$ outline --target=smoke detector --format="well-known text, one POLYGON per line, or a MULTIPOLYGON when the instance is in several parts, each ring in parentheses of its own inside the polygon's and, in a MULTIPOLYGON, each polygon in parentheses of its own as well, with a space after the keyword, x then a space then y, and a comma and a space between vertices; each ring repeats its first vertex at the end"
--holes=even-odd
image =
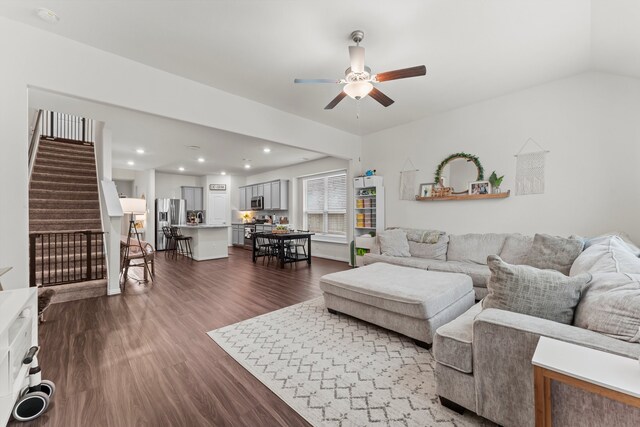
POLYGON ((49 23, 55 23, 59 22, 60 18, 59 17, 56 13, 49 9, 45 8, 38 8, 36 11, 37 16, 43 20, 49 23))

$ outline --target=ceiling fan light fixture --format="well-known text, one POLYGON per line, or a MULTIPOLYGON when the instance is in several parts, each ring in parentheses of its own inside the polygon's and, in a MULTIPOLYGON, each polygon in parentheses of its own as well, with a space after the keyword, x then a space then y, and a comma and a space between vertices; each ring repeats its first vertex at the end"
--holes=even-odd
POLYGON ((349 83, 343 87, 343 91, 350 97, 357 100, 361 99, 367 96, 374 86, 369 82, 363 81, 361 82, 355 82, 349 83))

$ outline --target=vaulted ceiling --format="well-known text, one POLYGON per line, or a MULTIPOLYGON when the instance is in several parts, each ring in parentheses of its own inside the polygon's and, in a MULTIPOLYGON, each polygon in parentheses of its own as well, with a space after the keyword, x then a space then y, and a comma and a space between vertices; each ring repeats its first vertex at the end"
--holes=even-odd
POLYGON ((380 0, 356 1, 333 0, 315 1, 260 0, 254 1, 89 1, 5 0, 0 5, 1 15, 202 83, 356 134, 366 134, 465 105, 592 69, 640 77, 640 2, 632 0, 483 0, 424 0, 414 1, 380 0), (349 33, 356 28, 365 31, 366 64, 377 72, 423 64, 427 66, 427 76, 383 83, 378 87, 397 102, 386 109, 371 99, 343 101, 332 111, 322 109, 341 90, 336 85, 293 85, 293 78, 341 78, 348 65, 349 33), (37 7, 46 7, 56 12, 61 19, 56 25, 39 20, 34 11, 37 7))

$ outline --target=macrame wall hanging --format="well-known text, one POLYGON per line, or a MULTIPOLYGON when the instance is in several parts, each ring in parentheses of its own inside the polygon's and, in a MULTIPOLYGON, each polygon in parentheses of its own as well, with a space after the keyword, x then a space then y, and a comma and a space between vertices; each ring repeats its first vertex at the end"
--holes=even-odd
POLYGON ((545 190, 545 162, 546 154, 550 152, 545 149, 532 138, 529 138, 524 144, 520 150, 515 156, 517 159, 516 172, 515 195, 543 194, 545 190), (522 153, 529 143, 535 144, 541 151, 522 153))
POLYGON ((400 172, 400 200, 415 200, 416 192, 416 172, 418 171, 413 163, 410 158, 407 158, 403 166, 403 170, 400 172), (413 169, 406 169, 407 165, 413 169))

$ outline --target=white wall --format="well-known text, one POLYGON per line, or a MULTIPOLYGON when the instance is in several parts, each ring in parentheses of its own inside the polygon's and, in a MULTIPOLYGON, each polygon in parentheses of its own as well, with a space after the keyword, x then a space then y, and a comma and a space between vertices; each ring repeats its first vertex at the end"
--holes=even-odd
POLYGON ((10 289, 28 286, 28 196, 27 151, 29 131, 28 102, 28 88, 33 87, 177 119, 347 158, 359 156, 361 139, 354 135, 290 114, 142 64, 5 18, 0 18, 0 58, 10 58, 11 66, 0 67, 0 92, 3 101, 0 106, 0 126, 2 133, 0 144, 0 182, 12 184, 0 186, 0 235, 4 236, 0 248, 0 266, 14 266, 3 278, 3 285, 10 289), (55 49, 42 49, 42 46, 55 46, 55 49), (44 68, 41 64, 56 64, 44 68))
POLYGON ((191 186, 204 187, 205 183, 205 177, 180 174, 176 174, 156 172, 156 198, 171 198, 178 199, 182 198, 181 186, 191 186))
MULTIPOLYGON (((348 182, 351 182, 352 168, 349 161, 331 157, 327 157, 317 160, 303 163, 247 177, 246 184, 247 185, 279 179, 289 180, 289 219, 291 224, 298 228, 302 227, 303 222, 302 213, 302 192, 300 185, 299 178, 305 176, 331 171, 340 170, 347 170, 348 182)), ((312 254, 315 256, 339 260, 348 262, 349 258, 349 245, 345 244, 322 242, 312 240, 312 254)), ((351 240, 352 233, 349 225, 348 230, 347 242, 351 240)), ((351 217, 352 212, 348 210, 348 216, 351 217)), ((350 210, 352 204, 348 204, 350 210)), ((353 186, 348 185, 348 189, 353 186)), ((347 200, 352 200, 351 196, 347 200)))
POLYGON ((637 224, 640 211, 640 80, 597 73, 586 73, 570 78, 561 80, 372 134, 363 138, 363 168, 376 168, 385 179, 387 226, 404 226, 442 229, 452 233, 483 232, 508 232, 594 235, 606 231, 623 230, 640 243, 640 228, 637 224), (516 160, 513 156, 530 136, 548 150, 545 194, 513 197, 501 200, 454 202, 420 202, 399 200, 399 173, 408 156, 420 170, 418 182, 432 182, 437 164, 449 154, 462 151, 478 155, 485 169, 485 179, 494 170, 507 176, 502 185, 503 190, 514 188, 516 160))

